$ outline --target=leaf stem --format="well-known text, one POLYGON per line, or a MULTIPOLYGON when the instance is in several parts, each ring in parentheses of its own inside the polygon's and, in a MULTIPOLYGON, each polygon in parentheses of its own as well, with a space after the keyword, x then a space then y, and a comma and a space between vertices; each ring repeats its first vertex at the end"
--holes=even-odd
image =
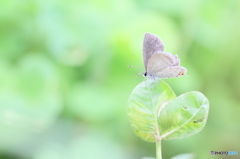
POLYGON ((156 159, 162 159, 161 145, 161 140, 157 140, 156 143, 156 159))

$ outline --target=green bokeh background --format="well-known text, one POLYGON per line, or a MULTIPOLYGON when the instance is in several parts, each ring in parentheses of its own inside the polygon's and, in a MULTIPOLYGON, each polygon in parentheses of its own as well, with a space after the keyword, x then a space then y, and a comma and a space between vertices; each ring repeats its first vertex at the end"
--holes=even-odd
POLYGON ((142 54, 142 44, 144 33, 148 32, 158 35, 165 44, 165 51, 176 54, 180 57, 182 66, 187 68, 189 77, 174 78, 165 80, 173 89, 177 95, 193 90, 203 92, 210 101, 210 109, 208 121, 205 128, 199 134, 180 140, 169 140, 163 141, 163 158, 167 159, 182 153, 195 153, 198 159, 236 159, 240 156, 210 156, 210 151, 240 151, 240 61, 240 0, 171 0, 148 0, 72 0, 68 1, 58 0, 14 0, 8 1, 0 0, 0 142, 0 159, 139 159, 145 156, 155 157, 155 144, 142 141, 133 133, 126 115, 126 103, 129 96, 134 87, 144 79, 140 76, 136 77, 139 72, 143 71, 142 54), (126 67, 132 65, 140 67, 140 69, 126 67))

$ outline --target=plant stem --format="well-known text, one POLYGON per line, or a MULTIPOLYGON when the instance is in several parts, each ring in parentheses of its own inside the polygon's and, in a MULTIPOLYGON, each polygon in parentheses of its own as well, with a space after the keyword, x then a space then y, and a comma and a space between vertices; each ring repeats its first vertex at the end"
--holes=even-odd
POLYGON ((156 142, 156 159, 162 159, 161 145, 161 140, 157 141, 156 142))

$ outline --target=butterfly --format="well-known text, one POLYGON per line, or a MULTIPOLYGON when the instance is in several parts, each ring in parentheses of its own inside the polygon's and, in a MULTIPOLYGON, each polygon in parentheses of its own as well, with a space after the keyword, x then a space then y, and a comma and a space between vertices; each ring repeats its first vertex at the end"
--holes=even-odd
POLYGON ((147 33, 146 32, 144 37, 143 44, 143 59, 146 72, 145 71, 144 76, 151 78, 158 78, 162 79, 169 78, 177 77, 186 75, 187 71, 187 69, 181 66, 180 65, 180 60, 177 55, 172 55, 171 53, 167 53, 163 52, 164 48, 164 44, 163 43, 159 37, 153 34, 147 33))

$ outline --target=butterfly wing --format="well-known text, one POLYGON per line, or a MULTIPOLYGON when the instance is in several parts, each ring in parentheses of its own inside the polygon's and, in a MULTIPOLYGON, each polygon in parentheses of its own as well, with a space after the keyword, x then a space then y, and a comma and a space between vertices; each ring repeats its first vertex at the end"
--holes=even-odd
POLYGON ((158 78, 164 79, 165 78, 170 78, 182 76, 186 75, 187 71, 187 69, 181 66, 170 66, 172 67, 168 67, 160 71, 155 73, 154 76, 158 78))
POLYGON ((159 37, 153 34, 147 33, 146 32, 144 37, 143 44, 143 58, 144 62, 145 70, 147 70, 147 67, 150 59, 154 53, 159 52, 163 52, 164 48, 164 44, 163 43, 159 37))
POLYGON ((171 66, 180 66, 180 60, 177 55, 173 55, 175 60, 175 63, 171 66))
POLYGON ((147 74, 151 76, 155 76, 156 73, 161 71, 166 68, 175 65, 173 64, 177 64, 179 63, 179 59, 175 56, 177 55, 173 55, 169 53, 156 52, 158 53, 153 54, 151 58, 149 59, 147 67, 147 74))

